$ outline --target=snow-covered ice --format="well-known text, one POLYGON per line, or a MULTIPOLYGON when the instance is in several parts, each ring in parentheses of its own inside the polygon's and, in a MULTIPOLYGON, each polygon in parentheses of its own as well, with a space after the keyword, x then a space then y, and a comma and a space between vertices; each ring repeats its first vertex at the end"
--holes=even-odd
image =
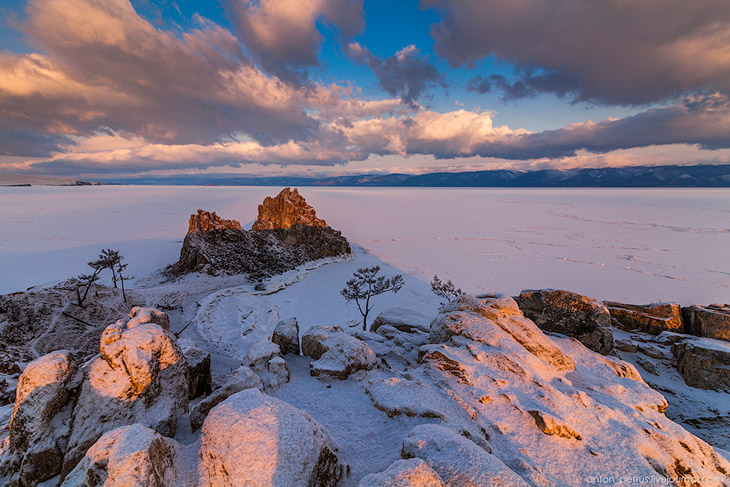
MULTIPOLYGON (((677 300, 680 304, 726 302, 730 296, 730 189, 565 189, 305 188, 300 190, 322 218, 356 244, 383 261, 426 281, 435 274, 450 279, 467 292, 497 291, 514 294, 525 288, 563 288, 604 299, 636 303, 677 300)), ((261 187, 98 186, 94 187, 56 187, 0 188, 0 293, 19 291, 38 284, 57 281, 86 271, 85 264, 104 247, 119 249, 130 264, 128 273, 139 279, 177 259, 190 214, 199 208, 214 210, 226 218, 236 218, 245 226, 255 219, 257 206, 265 196, 275 194, 279 188, 261 187)))

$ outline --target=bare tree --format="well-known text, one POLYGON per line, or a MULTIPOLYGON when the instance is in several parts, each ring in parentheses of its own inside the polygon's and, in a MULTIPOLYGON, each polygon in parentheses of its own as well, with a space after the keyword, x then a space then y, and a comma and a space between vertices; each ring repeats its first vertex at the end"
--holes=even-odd
POLYGON ((129 265, 126 263, 122 264, 121 260, 124 258, 120 256, 120 259, 117 264, 116 270, 116 274, 118 277, 121 283, 121 287, 123 295, 123 299, 125 303, 127 301, 126 294, 124 286, 124 279, 123 272, 126 268, 129 265))
POLYGON ((98 281, 100 272, 105 268, 105 262, 101 258, 94 261, 88 262, 88 264, 93 270, 93 274, 82 274, 78 276, 78 285, 76 289, 77 298, 79 307, 83 307, 83 304, 87 297, 90 289, 93 284, 98 281), (80 289, 85 288, 82 296, 80 289))
POLYGON ((398 274, 388 278, 385 276, 378 276, 380 269, 379 265, 368 268, 360 268, 353 274, 353 278, 347 281, 345 288, 341 290, 341 294, 345 299, 346 302, 354 301, 359 311, 363 317, 363 329, 367 331, 367 317, 372 308, 370 302, 373 297, 379 295, 389 292, 397 293, 404 286, 404 281, 402 275, 398 274))
POLYGON ((110 249, 103 249, 100 255, 99 260, 103 262, 105 268, 109 268, 112 272, 112 282, 115 288, 117 288, 117 273, 116 266, 118 266, 123 258, 119 253, 120 252, 110 249))
POLYGON ((430 284, 431 284, 431 289, 433 293, 442 298, 446 299, 446 302, 441 304, 444 305, 452 301, 465 293, 462 290, 455 287, 455 286, 450 279, 445 282, 441 281, 437 275, 434 275, 434 277, 430 284))

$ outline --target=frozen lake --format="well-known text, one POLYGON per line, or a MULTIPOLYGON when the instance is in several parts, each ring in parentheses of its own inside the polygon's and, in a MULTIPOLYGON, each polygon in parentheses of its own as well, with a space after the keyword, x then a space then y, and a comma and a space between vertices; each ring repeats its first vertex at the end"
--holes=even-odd
MULTIPOLYGON (((686 303, 730 302, 730 189, 559 189, 303 188, 299 191, 327 222, 370 253, 412 275, 428 280, 435 274, 452 280, 467 292, 494 291, 516 294, 522 289, 549 287, 567 289, 597 297, 630 302, 675 301, 686 303)), ((88 270, 85 264, 103 248, 119 249, 127 258, 130 274, 139 279, 177 260, 189 217, 198 208, 217 211, 221 217, 238 219, 244 225, 256 219, 257 206, 266 195, 274 195, 282 188, 262 187, 103 186, 99 187, 56 187, 0 188, 0 293, 19 291, 30 286, 64 279, 88 270)))

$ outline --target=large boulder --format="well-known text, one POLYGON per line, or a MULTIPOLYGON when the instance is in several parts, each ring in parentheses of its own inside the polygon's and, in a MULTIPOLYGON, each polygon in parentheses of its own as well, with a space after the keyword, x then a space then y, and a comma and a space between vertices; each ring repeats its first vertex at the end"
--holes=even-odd
POLYGON ((211 358, 209 352, 198 347, 190 339, 179 339, 178 343, 184 355, 188 368, 189 399, 193 399, 202 396, 208 396, 212 391, 211 358))
POLYGON ((243 480, 248 487, 335 487, 343 476, 344 469, 337 457, 337 446, 326 430, 306 413, 282 401, 265 395, 255 389, 249 389, 231 396, 213 409, 203 424, 200 441, 199 462, 200 484, 209 487, 231 487, 240 485, 243 480))
POLYGON ((728 341, 730 341, 730 305, 726 304, 712 304, 708 306, 694 305, 684 309, 683 312, 686 319, 686 324, 687 332, 694 335, 728 341))
POLYGON ((83 367, 85 377, 73 411, 73 425, 64 460, 64 472, 69 472, 83 457, 87 449, 92 445, 106 432, 121 426, 137 423, 151 428, 166 436, 174 436, 179 418, 187 414, 189 386, 187 376, 187 363, 174 335, 155 323, 134 323, 134 328, 129 328, 126 322, 121 321, 107 327, 102 335, 100 346, 101 357, 95 358, 83 367))
POLYGON ((302 337, 302 350, 303 354, 316 360, 310 364, 310 375, 315 376, 320 376, 338 379, 345 379, 351 374, 359 370, 368 370, 373 368, 379 363, 376 355, 366 343, 346 333, 339 327, 316 326, 309 329, 302 337))
POLYGON ((593 298, 568 291, 560 290, 545 289, 541 290, 523 290, 519 297, 519 305, 524 314, 538 325, 543 330, 560 333, 576 338, 588 348, 601 354, 606 355, 612 351, 614 344, 611 326, 611 316, 605 305, 593 298))
POLYGON ((340 232, 328 227, 325 221, 315 217, 314 211, 295 190, 290 192, 288 188, 275 198, 267 198, 260 207, 259 218, 251 231, 244 231, 235 220, 222 220, 214 215, 204 218, 209 213, 198 210, 198 216, 192 215, 189 230, 184 240, 179 260, 167 270, 176 275, 192 272, 206 272, 214 274, 219 272, 248 274, 255 279, 261 279, 285 272, 309 261, 350 254, 350 245, 340 232))
POLYGON ((247 389, 255 388, 263 392, 264 386, 259 376, 252 371, 249 367, 241 366, 235 371, 222 386, 216 389, 207 397, 191 408, 190 417, 191 429, 194 431, 201 427, 210 410, 232 395, 247 389))
POLYGON ((296 225, 324 228, 328 226, 326 222, 316 216, 315 209, 309 205, 296 189, 285 188, 275 197, 266 197, 261 205, 258 206, 258 217, 251 230, 256 230, 288 229, 296 225))
POLYGON ((730 345, 722 341, 704 338, 689 338, 673 344, 671 350, 677 361, 677 369, 689 386, 712 390, 724 390, 730 392, 730 345))
MULTIPOLYGON (((435 344, 447 342, 454 337, 461 337, 487 344, 496 345, 507 342, 516 342, 533 355, 558 370, 573 370, 575 365, 572 359, 566 355, 550 340, 542 332, 532 321, 526 319, 514 299, 508 296, 496 294, 477 296, 463 295, 442 307, 438 315, 431 323, 430 342, 435 344)), ((422 357, 443 361, 437 353, 426 353, 422 357)))
POLYGON ((60 445, 68 434, 63 424, 52 425, 53 420, 65 406, 72 394, 70 390, 77 368, 73 355, 67 351, 57 351, 32 361, 21 374, 17 387, 15 403, 11 419, 8 449, 3 456, 0 471, 11 478, 11 482, 18 482, 22 485, 34 485, 55 476, 61 472, 64 452, 60 445))
POLYGON ((415 330, 419 330, 428 333, 430 329, 431 318, 416 311, 404 308, 397 307, 386 310, 380 313, 371 324, 370 331, 376 332, 382 326, 391 326, 401 331, 408 332, 415 330))
POLYGON ((635 305, 606 301, 604 303, 610 312, 612 324, 620 328, 627 330, 639 330, 656 335, 665 331, 682 332, 683 328, 680 305, 676 303, 665 303, 641 305, 635 305))
POLYGON ((300 353, 299 336, 299 328, 297 319, 294 317, 281 320, 275 325, 272 337, 272 342, 279 345, 282 354, 293 354, 297 355, 300 353))
POLYGON ((370 474, 363 478, 358 485, 358 487, 446 487, 439 475, 424 461, 419 458, 404 460, 399 460, 393 463, 383 472, 370 474))
POLYGON ((166 438, 149 428, 138 424, 134 424, 107 432, 88 450, 81 461, 66 477, 61 487, 175 487, 177 478, 176 459, 177 443, 173 440, 166 438))
POLYGON ((403 442, 402 453, 403 458, 421 458, 438 474, 445 484, 451 487, 492 486, 499 487, 529 487, 525 481, 498 458, 464 437, 443 426, 432 424, 426 424, 415 427, 403 442))

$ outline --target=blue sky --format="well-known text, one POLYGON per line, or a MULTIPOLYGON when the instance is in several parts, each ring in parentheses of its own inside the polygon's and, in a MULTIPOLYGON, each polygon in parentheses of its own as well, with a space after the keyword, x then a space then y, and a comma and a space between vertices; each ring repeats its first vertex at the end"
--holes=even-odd
POLYGON ((218 172, 273 174, 452 170, 497 168, 576 167, 730 162, 730 3, 718 1, 645 0, 641 9, 608 0, 564 3, 558 0, 465 0, 458 2, 436 0, 7 0, 0 11, 0 171, 72 174, 218 172))

